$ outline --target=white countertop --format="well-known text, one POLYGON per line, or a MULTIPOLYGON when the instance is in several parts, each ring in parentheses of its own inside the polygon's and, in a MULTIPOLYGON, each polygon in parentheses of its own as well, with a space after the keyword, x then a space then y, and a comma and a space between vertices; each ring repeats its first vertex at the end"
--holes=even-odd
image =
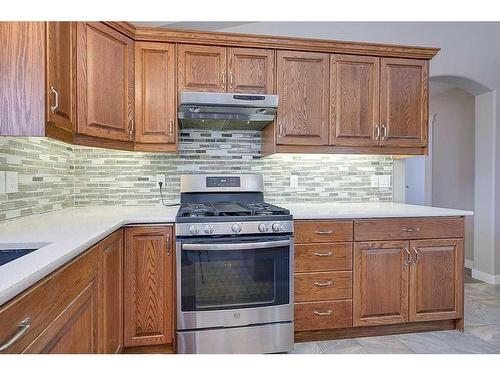
POLYGON ((140 207, 119 207, 101 207, 69 208, 45 214, 30 216, 0 224, 0 244, 9 243, 35 243, 49 242, 50 244, 0 267, 0 306, 4 303, 95 244, 124 225, 135 223, 173 223, 179 206, 169 207, 158 206, 140 207))
POLYGON ((295 219, 356 219, 379 218, 416 217, 432 217, 455 216, 468 216, 473 215, 473 211, 468 211, 452 209, 423 206, 388 202, 363 202, 361 203, 294 203, 283 205, 289 210, 295 219))
MULTIPOLYGON (((6 264, 0 267, 0 306, 9 300, 124 225, 131 224, 174 223, 178 207, 148 206, 105 206, 95 207, 69 208, 45 214, 30 216, 0 224, 0 244, 11 243, 50 243, 36 251, 6 264)), ((352 219, 396 217, 468 216, 474 213, 467 211, 390 203, 303 203, 282 205, 290 210, 295 219, 352 219)))

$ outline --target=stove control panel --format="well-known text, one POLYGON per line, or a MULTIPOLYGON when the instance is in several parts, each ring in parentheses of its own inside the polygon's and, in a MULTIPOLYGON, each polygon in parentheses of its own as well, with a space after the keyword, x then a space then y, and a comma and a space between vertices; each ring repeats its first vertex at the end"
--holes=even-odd
POLYGON ((293 220, 273 221, 266 221, 221 222, 189 223, 175 223, 176 232, 176 236, 209 236, 232 235, 257 234, 288 233, 293 233, 293 220))

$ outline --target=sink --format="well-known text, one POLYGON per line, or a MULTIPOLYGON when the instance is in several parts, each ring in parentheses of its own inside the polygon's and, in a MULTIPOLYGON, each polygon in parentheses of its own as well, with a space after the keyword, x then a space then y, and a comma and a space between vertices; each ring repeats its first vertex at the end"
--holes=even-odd
POLYGON ((0 266, 31 253, 41 248, 50 244, 50 242, 38 242, 36 243, 0 243, 0 266))

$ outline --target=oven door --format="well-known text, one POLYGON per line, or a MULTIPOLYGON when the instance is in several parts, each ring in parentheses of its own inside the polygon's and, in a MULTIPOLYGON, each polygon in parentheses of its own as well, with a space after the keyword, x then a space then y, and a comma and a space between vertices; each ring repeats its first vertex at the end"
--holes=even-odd
POLYGON ((288 321, 293 321, 293 287, 292 283, 293 257, 293 238, 288 236, 247 236, 224 238, 200 238, 180 240, 177 244, 177 302, 178 318, 177 325, 179 330, 189 329, 240 326, 288 321))

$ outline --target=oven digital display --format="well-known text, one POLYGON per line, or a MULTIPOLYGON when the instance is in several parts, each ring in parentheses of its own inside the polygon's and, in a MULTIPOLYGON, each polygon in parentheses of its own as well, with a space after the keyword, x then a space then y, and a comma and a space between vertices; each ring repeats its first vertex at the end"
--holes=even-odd
POLYGON ((231 177, 225 176, 227 177, 206 177, 206 187, 239 187, 241 186, 240 177, 234 176, 235 177, 231 177))

